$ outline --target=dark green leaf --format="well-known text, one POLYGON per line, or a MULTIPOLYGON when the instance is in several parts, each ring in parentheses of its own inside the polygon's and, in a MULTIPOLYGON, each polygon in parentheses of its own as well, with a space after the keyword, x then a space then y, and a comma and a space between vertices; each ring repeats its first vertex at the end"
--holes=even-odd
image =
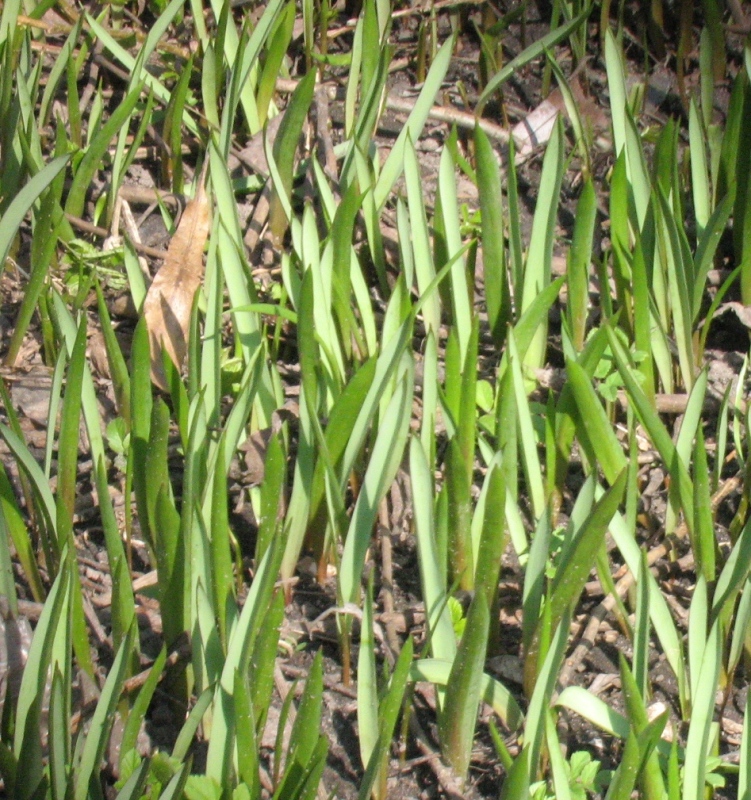
POLYGON ((485 592, 477 591, 468 612, 466 627, 455 658, 446 690, 445 704, 439 718, 439 734, 444 757, 462 779, 466 779, 470 761, 479 704, 482 696, 482 681, 489 629, 489 610, 485 592))
POLYGON ((485 291, 489 325, 496 347, 502 348, 506 335, 506 326, 510 318, 509 291, 504 240, 503 208, 500 173, 495 152, 487 136, 478 123, 474 132, 478 187, 482 220, 482 245, 485 291))

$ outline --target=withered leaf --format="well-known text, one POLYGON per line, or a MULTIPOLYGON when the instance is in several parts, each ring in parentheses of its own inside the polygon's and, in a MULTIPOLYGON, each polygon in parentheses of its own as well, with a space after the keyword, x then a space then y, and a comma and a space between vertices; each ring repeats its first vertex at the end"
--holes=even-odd
POLYGON ((151 374, 153 382, 163 390, 168 390, 162 354, 165 350, 179 371, 186 356, 191 311, 194 297, 203 277, 203 251, 209 233, 211 220, 210 207, 205 188, 205 167, 198 186, 195 198, 188 203, 169 246, 164 263, 157 273, 147 293, 144 304, 144 312, 150 340, 151 374))
POLYGON ((720 316, 728 311, 732 311, 737 317, 740 322, 747 328, 751 329, 751 305, 745 305, 737 301, 730 301, 719 306, 716 316, 720 316))

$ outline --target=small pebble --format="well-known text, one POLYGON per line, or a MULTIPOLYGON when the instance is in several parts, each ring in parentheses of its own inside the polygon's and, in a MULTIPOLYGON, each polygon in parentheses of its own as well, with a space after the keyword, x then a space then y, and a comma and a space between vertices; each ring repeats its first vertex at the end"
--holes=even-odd
POLYGON ((419 141, 418 149, 424 152, 435 152, 439 150, 441 146, 439 142, 436 139, 430 138, 419 141))

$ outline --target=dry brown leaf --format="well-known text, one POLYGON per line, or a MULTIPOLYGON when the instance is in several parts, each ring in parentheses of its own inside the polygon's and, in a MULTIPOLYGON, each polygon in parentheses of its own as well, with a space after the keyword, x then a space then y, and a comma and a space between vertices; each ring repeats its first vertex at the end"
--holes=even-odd
POLYGON ((554 90, 548 99, 544 100, 511 130, 515 142, 518 158, 525 158, 550 139, 556 120, 561 109, 562 99, 559 90, 554 90))
POLYGON ((146 296, 144 310, 150 340, 151 374, 153 382, 163 390, 168 390, 164 369, 162 352, 166 351, 179 370, 186 356, 188 333, 193 299, 203 277, 203 251, 209 233, 211 221, 210 207, 205 188, 205 166, 194 198, 188 203, 169 246, 164 263, 157 273, 146 296))
POLYGON ((736 301, 731 301, 723 304, 717 309, 716 317, 718 317, 728 311, 732 311, 743 325, 751 330, 751 306, 748 306, 736 301))
MULTIPOLYGON (((540 146, 546 144, 549 140, 559 113, 565 113, 565 102, 560 89, 554 89, 547 98, 524 119, 513 128, 512 133, 516 146, 517 156, 521 159, 526 158, 540 146)), ((598 131, 607 129, 609 122, 607 115, 591 97, 583 90, 578 73, 569 78, 569 86, 584 123, 591 125, 593 130, 598 131)))

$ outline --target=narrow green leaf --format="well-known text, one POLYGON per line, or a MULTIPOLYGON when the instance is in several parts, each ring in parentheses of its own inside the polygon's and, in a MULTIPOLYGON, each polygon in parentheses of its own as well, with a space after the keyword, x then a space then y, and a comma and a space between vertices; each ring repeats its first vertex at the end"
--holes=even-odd
POLYGON ((234 734, 232 723, 232 693, 234 689, 234 677, 236 672, 245 673, 260 627, 264 621, 274 588, 283 551, 281 541, 275 540, 259 566, 239 618, 229 639, 226 657, 219 686, 214 697, 212 732, 207 755, 206 773, 222 784, 226 780, 230 767, 234 734))
POLYGON ((453 51, 455 40, 452 35, 441 47, 436 55, 414 106, 393 147, 380 173, 373 193, 375 204, 378 209, 382 208, 403 168, 405 144, 408 136, 412 142, 417 142, 422 132, 430 110, 447 72, 453 51))
POLYGON ((222 437, 217 457, 217 467, 214 471, 212 488, 210 546, 211 544, 211 568, 212 586, 214 590, 214 609, 218 619, 221 640, 226 645, 228 634, 227 605, 234 600, 234 578, 230 539, 231 533, 228 512, 228 498, 227 477, 222 467, 224 463, 224 437, 222 437))
MULTIPOLYGON (((634 676, 641 700, 645 702, 648 697, 650 628, 649 615, 649 584, 647 573, 649 569, 644 551, 641 552, 642 557, 636 583, 636 590, 637 594, 633 644, 634 651, 633 658, 634 676)), ((632 724, 639 732, 642 727, 634 724, 632 716, 632 724)))
POLYGON ((379 707, 379 736, 377 745, 371 758, 359 791, 358 800, 369 800, 374 785, 381 767, 382 754, 386 754, 390 748, 398 716, 402 703, 407 682, 410 678, 410 669, 412 665, 413 651, 412 637, 408 637, 400 653, 391 676, 390 684, 379 707))
POLYGON ((65 212, 75 217, 80 217, 83 211, 86 193, 90 186, 95 173, 101 166, 102 159, 116 133, 126 124, 133 112, 140 95, 142 86, 138 85, 129 92, 99 131, 87 149, 85 154, 76 171, 66 200, 65 212))
POLYGON ((691 162, 693 203, 697 227, 697 240, 701 240, 711 213, 712 202, 706 158, 705 141, 698 109, 692 97, 689 109, 689 151, 691 162))
POLYGON ((695 378, 696 368, 694 363, 692 337, 692 316, 693 264, 687 257, 685 237, 662 189, 658 187, 656 208, 659 208, 657 231, 667 260, 666 265, 672 315, 673 329, 677 347, 683 383, 689 391, 693 386, 695 378))
POLYGON ((696 586, 691 601, 689 617, 688 644, 688 663, 690 678, 691 697, 695 697, 698 689, 698 681, 707 641, 708 621, 709 612, 708 605, 708 589, 706 579, 700 574, 697 579, 696 586))
POLYGON ((452 262, 450 269, 450 287, 452 320, 458 336, 462 361, 467 358, 474 321, 473 299, 470 295, 467 271, 462 248, 462 239, 459 224, 459 213, 455 171, 455 166, 449 150, 445 148, 441 155, 438 184, 438 199, 436 206, 434 244, 441 239, 446 258, 436 257, 436 263, 439 267, 448 262, 452 262))
MULTIPOLYGON (((522 370, 522 358, 517 352, 514 332, 510 331, 508 339, 508 355, 516 409, 516 420, 508 422, 518 427, 518 434, 522 447, 522 464, 535 518, 539 519, 545 511, 545 495, 542 469, 540 464, 536 438, 522 370)), ((512 457, 504 448, 504 462, 512 457)), ((507 474, 507 484, 509 479, 507 474)))
POLYGON ((113 330, 110 316, 99 281, 95 285, 97 296, 97 305, 107 356, 108 363, 117 405, 118 412, 129 426, 131 415, 130 407, 131 395, 130 378, 125 360, 118 341, 113 330))
POLYGON ((592 134, 586 129, 580 108, 569 83, 555 56, 547 49, 545 53, 547 61, 546 66, 550 68, 556 78, 564 103, 569 120, 573 129, 577 148, 584 163, 583 173, 588 181, 591 168, 590 148, 588 144, 591 140, 592 134))
POLYGON ((64 545, 68 544, 68 554, 71 561, 72 607, 73 644, 80 666, 92 677, 94 673, 94 667, 91 659, 87 626, 85 621, 79 575, 75 555, 75 544, 73 528, 73 519, 75 511, 76 487, 78 476, 78 459, 81 410, 86 363, 87 331, 87 321, 84 315, 79 326, 69 363, 65 396, 63 403, 60 432, 58 443, 58 482, 56 502, 56 527, 58 539, 58 553, 62 552, 64 545))
POLYGON ((238 776, 243 783, 253 788, 256 793, 260 793, 259 764, 259 749, 254 722, 254 715, 246 679, 241 673, 236 673, 233 697, 234 704, 233 711, 233 719, 236 731, 237 747, 238 776))
MULTIPOLYGON (((524 723, 524 716, 512 693, 499 681, 484 673, 481 679, 483 690, 482 698, 494 711, 510 730, 519 731, 524 723)), ((426 681, 441 686, 448 685, 452 667, 453 661, 438 659, 420 659, 413 664, 410 671, 410 680, 415 682, 426 681)))
MULTIPOLYGON (((374 356, 361 366, 344 388, 332 407, 325 433, 325 440, 332 464, 339 477, 339 486, 345 483, 349 475, 349 470, 345 470, 342 465, 343 456, 358 418, 358 413, 363 407, 376 373, 377 360, 374 356)), ((309 527, 312 533, 326 525, 327 511, 324 504, 325 494, 325 474, 326 466, 320 458, 316 463, 314 477, 309 489, 311 510, 309 527)))
POLYGON ((25 443, 16 433, 6 426, 0 423, 0 433, 19 465, 27 475, 35 498, 35 511, 42 516, 46 528, 51 536, 56 536, 56 511, 55 500, 50 489, 49 482, 37 462, 32 456, 25 443))
POLYGON ((181 729, 175 742, 171 756, 179 761, 185 761, 194 740, 195 735, 202 720, 214 697, 215 687, 211 686, 203 691, 196 701, 181 729))
MULTIPOLYGON (((647 697, 637 678, 632 673, 622 653, 619 660, 621 679, 629 721, 633 731, 640 735, 649 730, 649 722, 645 705, 647 697)), ((663 800, 666 789, 661 768, 657 753, 652 750, 643 760, 640 778, 641 789, 645 800, 663 800)))
POLYGON ((381 422, 360 492, 352 516, 340 564, 340 592, 345 602, 354 602, 358 600, 361 575, 373 525, 381 499, 391 484, 401 461, 409 430, 413 394, 414 366, 412 358, 405 355, 402 375, 381 422))
POLYGON ((151 667, 147 677, 131 707, 124 729, 120 749, 120 762, 122 766, 122 758, 135 748, 140 729, 161 676, 167 656, 167 649, 163 646, 151 667))
POLYGON ((288 48, 292 36, 295 17, 295 7, 294 3, 288 3, 275 22, 267 47, 262 71, 258 81, 258 88, 256 97, 259 119, 259 126, 264 127, 276 87, 276 81, 280 73, 283 60, 288 48))
MULTIPOLYGON (((414 254, 414 269, 418 291, 421 297, 435 278, 435 270, 423 195, 423 187, 418 159, 412 140, 408 138, 405 144, 404 159, 405 182, 407 189, 407 199, 409 210, 409 228, 405 224, 403 235, 400 231, 400 241, 409 237, 411 248, 414 254)), ((426 329, 434 335, 438 335, 441 318, 440 295, 435 292, 423 302, 423 313, 426 329)))
MULTIPOLYGON (((681 697, 686 697, 686 681, 682 640, 664 596, 652 572, 648 570, 643 576, 649 587, 649 605, 651 621, 666 657, 677 678, 681 697)), ((634 528, 630 528, 621 514, 617 513, 611 521, 609 529, 630 570, 635 576, 639 574, 642 552, 634 536, 634 528)), ((603 492, 598 486, 596 496, 601 496, 603 492)))
POLYGON ((673 740, 669 755, 667 775, 668 777, 668 800, 680 800, 681 777, 679 764, 677 736, 673 740))
POLYGON ((352 244, 356 218, 364 199, 358 188, 357 183, 352 183, 336 209, 332 223, 330 238, 332 243, 332 304, 337 317, 340 338, 351 359, 351 341, 356 329, 351 320, 352 266, 353 256, 352 244))
POLYGON ((498 165, 495 152, 487 136, 478 123, 474 129, 475 152, 477 167, 478 188, 482 221, 482 242, 484 281, 489 326, 496 346, 500 349, 503 345, 506 334, 506 326, 510 317, 510 308, 504 239, 503 206, 500 171, 498 165))
POLYGON ((468 612, 465 630, 452 666, 446 693, 445 704, 439 719, 439 734, 444 757, 462 779, 466 779, 470 761, 479 704, 482 694, 482 677, 486 652, 489 626, 489 611, 485 592, 477 591, 468 612))
POLYGON ((49 759, 50 781, 53 800, 65 800, 70 762, 70 749, 69 722, 67 718, 67 704, 65 695, 69 693, 71 689, 70 685, 64 685, 65 681, 59 669, 55 667, 52 679, 49 713, 49 759))
MULTIPOLYGON (((44 603, 45 592, 36 558, 36 549, 33 544, 23 516, 18 505, 14 491, 3 465, 0 463, 0 535, 5 541, 4 550, 7 555, 7 563, 10 567, 10 553, 7 546, 12 542, 15 552, 36 602, 44 603)), ((9 599, 10 609, 13 614, 17 614, 15 585, 12 570, 8 569, 5 574, 10 587, 4 592, 9 599)))
MULTIPOLYGON (((570 609, 564 608, 560 623, 556 628, 542 666, 535 671, 535 678, 524 728, 524 746, 530 750, 529 767, 530 781, 539 774, 541 766, 540 762, 544 733, 544 721, 545 709, 549 704, 565 652, 570 622, 570 609)), ((525 662, 533 663, 537 660, 534 652, 525 654, 525 662)), ((525 664, 525 674, 529 670, 525 664)))
POLYGON ((320 735, 316 747, 307 765, 303 775, 297 795, 300 800, 315 800, 320 790, 322 776, 327 763, 327 758, 329 747, 329 742, 324 735, 320 735))
POLYGON ((710 581, 714 580, 716 573, 716 562, 715 557, 716 543, 714 519, 712 508, 710 485, 710 474, 701 422, 696 429, 696 434, 694 450, 694 499, 695 503, 694 514, 694 543, 698 546, 695 555, 697 567, 705 576, 710 581))
POLYGON ((269 442, 266 454, 264 472, 264 479, 261 489, 261 509, 255 555, 256 561, 260 562, 272 538, 280 523, 280 516, 283 500, 286 494, 285 488, 287 464, 283 441, 279 433, 273 433, 269 442))
POLYGON ((739 773, 738 784, 738 800, 749 800, 751 797, 751 695, 747 693, 744 711, 744 717, 743 730, 740 751, 739 773))
POLYGON ((280 242, 289 221, 278 197, 282 191, 287 198, 291 192, 294 167, 294 158, 298 145, 303 125, 312 101, 315 88, 316 70, 311 70, 300 82, 291 97, 273 144, 273 156, 279 171, 280 185, 275 184, 275 195, 269 214, 272 233, 276 241, 280 242))
MULTIPOLYGON (((86 23, 94 34, 110 52, 131 74, 131 89, 134 81, 143 80, 144 85, 149 87, 158 98, 166 104, 170 98, 170 91, 160 80, 145 69, 146 61, 170 24, 175 15, 184 4, 178 0, 172 0, 170 4, 157 19, 156 23, 152 27, 146 42, 136 58, 118 43, 116 39, 93 17, 89 13, 85 14, 86 23)), ((199 134, 199 129, 193 118, 186 114, 183 121, 194 136, 199 134)))
MULTIPOLYGON (((467 470, 467 460, 464 455, 457 435, 448 442, 445 470, 446 490, 448 499, 448 552, 450 572, 453 579, 458 581, 461 588, 470 592, 474 587, 474 578, 475 570, 471 534, 472 496, 471 492, 472 482, 467 470)), ((470 464, 474 462, 474 453, 472 453, 470 464)))
POLYGON ((142 534, 147 544, 153 547, 153 533, 148 513, 148 488, 149 484, 146 467, 148 458, 152 410, 152 393, 150 371, 149 335, 146 321, 143 316, 136 325, 131 346, 131 361, 132 365, 131 388, 132 425, 131 432, 131 458, 136 507, 142 534))
POLYGON ((510 136, 509 145, 507 179, 509 246, 509 252, 511 279, 515 301, 515 315, 518 319, 520 311, 520 304, 518 299, 522 296, 524 276, 524 263, 522 241, 522 221, 520 209, 516 165, 515 140, 510 136))
MULTIPOLYGON (((556 123, 545 153, 537 205, 534 216, 529 249, 525 264, 524 282, 521 301, 521 312, 526 311, 542 291, 551 281, 553 245, 560 190, 564 168, 564 139, 562 123, 559 117, 556 123)), ((547 317, 543 317, 536 331, 523 358, 525 369, 535 370, 543 366, 547 344, 547 317)))
POLYGON ((547 563, 550 555, 550 543, 552 531, 550 510, 546 510, 539 519, 532 539, 525 568, 522 601, 523 614, 522 623, 522 641, 525 652, 530 648, 533 635, 539 623, 546 582, 547 563))
POLYGON ((587 5, 582 11, 562 26, 556 28, 528 47, 506 65, 488 81, 479 99, 477 113, 479 114, 483 106, 504 82, 526 64, 543 54, 546 49, 550 49, 573 33, 584 22, 591 12, 591 6, 587 5))
POLYGON ((586 432, 586 438, 580 437, 581 442, 587 444, 587 455, 592 464, 599 462, 606 480, 612 485, 627 466, 627 460, 610 422, 585 370, 575 361, 567 360, 567 372, 578 410, 577 419, 578 426, 586 432))
POLYGON ((259 55, 271 32, 272 27, 284 4, 284 0, 271 0, 264 7, 263 13, 248 38, 243 31, 243 36, 239 37, 233 24, 231 10, 220 0, 212 0, 211 5, 218 20, 225 13, 228 17, 224 42, 224 51, 227 61, 232 66, 232 78, 230 102, 225 102, 222 124, 222 151, 227 157, 239 100, 251 134, 255 134, 261 129, 256 101, 253 92, 256 80, 259 55))
POLYGON ((639 230, 641 231, 644 227, 648 212, 651 187, 649 179, 643 150, 641 137, 633 117, 627 107, 625 114, 626 128, 625 132, 626 140, 625 150, 626 154, 626 163, 630 186, 633 198, 633 205, 639 230))
POLYGON ((620 375, 624 382, 629 399, 633 404, 637 415, 669 470, 684 512, 691 530, 693 523, 693 489, 686 468, 678 456, 671 438, 651 405, 640 388, 621 343, 609 325, 606 332, 620 375))
POLYGON ((272 696, 273 685, 280 631, 284 618, 285 603, 282 589, 275 589, 264 624, 259 631, 254 646, 249 667, 250 698, 255 717, 255 726, 258 736, 262 733, 272 696))
POLYGON ((74 796, 75 800, 103 797, 99 769, 107 745, 115 711, 126 675, 133 645, 133 626, 121 644, 108 675, 88 730, 76 777, 74 796))
POLYGON ((556 700, 556 705, 566 708, 585 718, 602 730, 621 739, 627 739, 630 729, 628 720, 620 713, 582 687, 576 686, 567 686, 556 700))
POLYGON ((716 621, 712 626, 706 643, 696 686, 696 692, 692 699, 692 712, 686 744, 685 758, 683 800, 701 800, 705 795, 705 781, 707 773, 707 751, 714 714, 715 700, 720 672, 722 656, 722 634, 720 622, 716 621))
POLYGON ((638 775, 641 756, 637 734, 632 729, 628 735, 620 763, 613 776, 605 800, 630 800, 638 775))
POLYGON ((284 797, 291 787, 299 785, 305 769, 314 753, 321 731, 321 713, 323 684, 322 661, 322 653, 319 649, 310 668, 305 688, 290 736, 290 742, 285 765, 285 772, 281 783, 274 796, 280 798, 284 797))
POLYGON ((589 305, 589 276, 593 253, 593 243, 597 209, 596 195, 591 178, 588 178, 584 184, 577 206, 572 243, 568 256, 568 303, 567 310, 573 345, 579 352, 584 346, 587 316, 589 305))
POLYGON ((695 277, 692 302, 693 322, 696 323, 700 316, 708 272, 712 267, 719 242, 727 224, 732 208, 730 197, 726 195, 716 207, 707 221, 701 237, 698 240, 694 261, 694 273, 695 277))
POLYGON ((433 477, 428 464, 423 446, 418 439, 413 438, 410 447, 410 471, 421 582, 426 609, 432 654, 437 658, 452 661, 456 651, 456 639, 446 602, 447 598, 447 591, 440 566, 435 534, 434 498, 433 477))
POLYGON ((17 31, 17 19, 22 7, 20 0, 11 0, 4 4, 2 16, 0 18, 0 44, 5 44, 8 49, 10 49, 7 43, 12 39, 12 35, 17 31))
POLYGON ((716 583, 711 610, 711 617, 712 623, 721 615, 724 609, 735 604, 738 592, 745 583, 751 569, 751 519, 745 525, 722 569, 716 583))
MULTIPOLYGON (((16 361, 33 315, 43 297, 50 266, 56 251, 59 236, 70 238, 68 221, 64 218, 60 205, 66 176, 62 170, 57 170, 48 188, 42 192, 38 210, 33 216, 33 231, 31 247, 31 269, 6 355, 5 360, 7 364, 12 366, 16 361)), ((58 141, 55 149, 56 153, 67 150, 67 141, 62 142, 62 136, 58 135, 58 141)), ((51 164, 39 172, 32 181, 36 181, 40 175, 50 170, 51 164)), ((5 215, 11 212, 13 203, 5 215)), ((4 219, 0 230, 4 230, 4 219)), ((63 160, 67 156, 57 156, 63 160)), ((16 232, 11 228, 14 237, 16 232)), ((23 195, 24 189, 19 196, 23 195)))
POLYGON ((627 477, 626 470, 623 470, 611 487, 597 502, 580 530, 576 532, 570 547, 562 555, 551 589, 551 603, 553 607, 554 619, 560 618, 563 609, 570 607, 571 603, 580 595, 592 566, 594 555, 606 532, 610 522, 623 498, 627 477))
POLYGON ((745 647, 746 634, 751 625, 751 580, 747 578, 735 615, 732 627, 732 637, 727 660, 727 670, 728 674, 733 674, 739 662, 741 654, 745 647))
POLYGON ((475 591, 485 592, 489 610, 493 610, 496 604, 502 556, 505 549, 505 518, 506 488, 503 472, 498 461, 491 463, 484 487, 485 499, 482 531, 475 570, 475 591))
MULTIPOLYGON (((363 606, 357 676, 357 706, 360 755, 363 766, 366 770, 377 745, 378 737, 378 692, 375 653, 375 641, 373 631, 373 576, 371 572, 363 606)), ((381 785, 385 774, 377 781, 381 785)))
POLYGON ((529 796, 529 748, 523 748, 520 754, 514 761, 504 780, 501 791, 500 800, 528 800, 529 796))
POLYGON ((4 264, 13 241, 26 214, 44 191, 67 164, 70 159, 70 155, 63 155, 55 158, 36 174, 13 199, 0 220, 0 264, 4 264))
POLYGON ((160 800, 178 800, 183 797, 183 791, 190 776, 190 763, 191 759, 186 763, 182 764, 177 770, 170 780, 160 796, 160 800))
POLYGON ((548 708, 544 710, 545 722, 545 735, 550 762, 550 767, 556 800, 572 800, 572 794, 569 782, 570 764, 566 760, 562 752, 556 729, 555 720, 552 710, 548 708))
POLYGON ((56 511, 59 552, 66 538, 70 537, 72 545, 73 527, 73 518, 75 511, 76 487, 78 476, 78 459, 82 388, 87 342, 87 320, 85 314, 81 319, 68 367, 65 396, 64 396, 58 445, 58 483, 56 497, 56 511))
POLYGON ((151 762, 149 758, 144 758, 137 769, 132 773, 116 796, 116 800, 138 800, 142 797, 151 766, 151 762))

